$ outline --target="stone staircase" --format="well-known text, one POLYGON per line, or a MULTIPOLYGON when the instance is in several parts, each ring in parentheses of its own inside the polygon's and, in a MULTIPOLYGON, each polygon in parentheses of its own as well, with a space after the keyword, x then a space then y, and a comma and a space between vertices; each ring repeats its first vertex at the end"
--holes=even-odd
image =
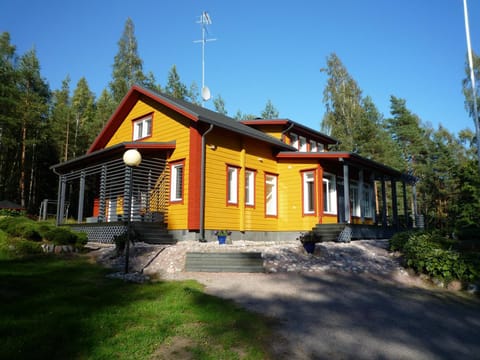
POLYGON ((263 260, 260 252, 187 252, 186 259, 185 270, 191 272, 264 272, 263 260))
POLYGON ((171 234, 169 234, 163 223, 157 222, 133 222, 132 225, 135 232, 138 236, 138 240, 146 243, 153 244, 175 244, 176 241, 171 234))
POLYGON ((339 241, 340 235, 347 225, 343 224, 318 224, 312 229, 313 235, 314 233, 315 242, 334 241, 339 241))

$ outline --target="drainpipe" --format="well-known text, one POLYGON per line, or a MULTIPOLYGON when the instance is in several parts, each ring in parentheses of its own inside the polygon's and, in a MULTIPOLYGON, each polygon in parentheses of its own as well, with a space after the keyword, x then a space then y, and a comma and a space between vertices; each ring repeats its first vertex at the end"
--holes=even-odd
POLYGON ((285 140, 283 139, 284 135, 288 133, 294 126, 294 123, 291 123, 289 127, 281 132, 281 141, 285 140))
POLYGON ((203 133, 201 141, 201 159, 200 190, 200 230, 200 235, 199 242, 206 242, 205 235, 205 193, 205 179, 206 157, 206 135, 213 130, 213 124, 210 124, 210 126, 205 133, 203 133))

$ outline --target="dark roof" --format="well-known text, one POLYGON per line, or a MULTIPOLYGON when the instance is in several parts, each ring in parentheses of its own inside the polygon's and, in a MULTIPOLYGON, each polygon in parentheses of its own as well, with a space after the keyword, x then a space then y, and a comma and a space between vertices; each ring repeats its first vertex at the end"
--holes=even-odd
POLYGON ((23 210, 22 206, 11 201, 7 200, 3 200, 1 201, 0 202, 0 209, 21 210, 22 208, 23 210))
POLYGON ((187 117, 193 121, 197 121, 216 126, 272 145, 283 150, 294 150, 296 149, 271 136, 260 131, 245 125, 227 116, 191 103, 183 100, 174 98, 168 95, 156 92, 138 85, 134 85, 129 91, 98 137, 95 140, 88 152, 96 151, 104 147, 114 132, 120 125, 126 115, 131 109, 140 97, 144 96, 153 100, 187 117))
POLYGON ((151 152, 158 152, 158 150, 162 150, 169 151, 174 150, 176 146, 175 142, 123 142, 110 147, 91 152, 67 161, 53 165, 49 168, 60 173, 64 173, 71 169, 75 169, 82 164, 90 164, 98 163, 112 157, 112 155, 121 158, 124 151, 130 149, 136 149, 141 150, 142 155, 151 152))
POLYGON ((273 125, 286 125, 288 126, 293 125, 293 129, 300 129, 304 132, 315 136, 322 139, 325 143, 330 144, 336 144, 340 142, 339 140, 323 133, 315 130, 293 120, 287 118, 285 119, 262 119, 248 120, 240 121, 244 124, 250 126, 273 125))

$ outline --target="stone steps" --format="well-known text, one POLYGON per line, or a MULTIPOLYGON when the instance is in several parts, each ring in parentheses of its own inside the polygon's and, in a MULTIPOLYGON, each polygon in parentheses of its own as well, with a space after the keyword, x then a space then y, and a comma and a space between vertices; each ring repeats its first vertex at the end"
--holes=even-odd
POLYGON ((263 259, 260 252, 187 252, 186 255, 185 271, 190 272, 264 272, 263 259))

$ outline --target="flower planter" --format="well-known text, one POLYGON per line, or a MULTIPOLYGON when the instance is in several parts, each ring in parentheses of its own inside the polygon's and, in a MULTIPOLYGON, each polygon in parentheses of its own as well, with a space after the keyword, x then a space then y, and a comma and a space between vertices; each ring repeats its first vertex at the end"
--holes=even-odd
POLYGON ((314 253, 315 249, 315 242, 306 242, 302 243, 304 248, 307 253, 312 254, 314 253))
POLYGON ((227 236, 225 235, 221 235, 217 236, 217 237, 219 244, 225 244, 226 242, 226 240, 227 236))

